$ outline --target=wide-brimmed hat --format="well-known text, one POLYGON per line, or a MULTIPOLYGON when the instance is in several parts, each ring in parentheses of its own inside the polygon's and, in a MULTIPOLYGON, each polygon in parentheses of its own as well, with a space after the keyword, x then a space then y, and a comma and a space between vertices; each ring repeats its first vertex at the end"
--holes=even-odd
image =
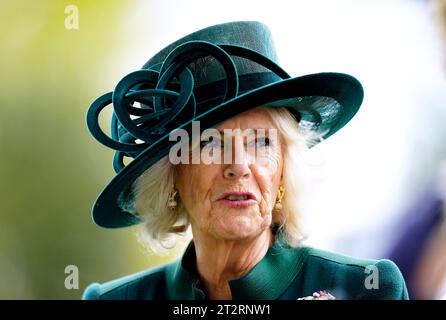
POLYGON ((285 107, 291 112, 302 127, 323 134, 325 139, 339 130, 355 115, 363 99, 362 85, 352 76, 340 73, 321 73, 292 77, 277 64, 277 58, 270 31, 263 23, 250 22, 233 22, 212 26, 190 34, 171 44, 156 54, 139 70, 129 74, 119 81, 114 91, 102 95, 93 102, 87 113, 87 125, 91 133, 99 142, 116 151, 113 161, 113 166, 117 174, 102 191, 95 202, 92 211, 93 220, 97 225, 108 228, 115 228, 133 225, 142 221, 137 212, 122 207, 121 203, 130 203, 133 197, 132 184, 145 171, 167 154, 176 141, 169 141, 169 134, 174 130, 181 128, 192 134, 192 121, 200 121, 200 130, 212 127, 238 114, 258 106, 285 107), (101 111, 111 103, 114 107, 111 122, 111 137, 106 135, 99 126, 98 118, 101 111), (124 164, 124 157, 134 158, 128 165, 124 164))

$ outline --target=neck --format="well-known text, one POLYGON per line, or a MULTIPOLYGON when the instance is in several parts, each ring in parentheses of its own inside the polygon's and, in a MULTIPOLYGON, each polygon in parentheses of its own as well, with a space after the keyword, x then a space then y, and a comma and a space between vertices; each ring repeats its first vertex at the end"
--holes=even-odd
POLYGON ((270 246, 274 241, 274 236, 268 227, 262 233, 255 237, 247 239, 228 240, 224 239, 218 239, 214 237, 201 234, 194 233, 194 242, 197 260, 197 269, 205 290, 209 299, 232 299, 232 296, 229 285, 229 281, 233 279, 238 279, 246 274, 264 257, 270 246))

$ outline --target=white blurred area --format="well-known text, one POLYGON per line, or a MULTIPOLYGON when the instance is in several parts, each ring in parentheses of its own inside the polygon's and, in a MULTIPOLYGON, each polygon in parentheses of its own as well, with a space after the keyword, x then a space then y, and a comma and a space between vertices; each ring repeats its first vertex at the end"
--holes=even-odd
POLYGON ((118 80, 125 74, 139 68, 156 52, 173 41, 189 33, 214 24, 237 20, 259 20, 269 25, 274 37, 281 66, 293 76, 322 72, 341 72, 353 75, 361 81, 365 90, 365 100, 358 114, 346 127, 312 151, 323 160, 317 169, 311 171, 315 183, 308 191, 302 204, 305 210, 305 223, 309 236, 306 244, 362 257, 379 257, 400 226, 396 224, 398 216, 414 195, 432 179, 441 157, 446 155, 446 148, 441 146, 446 137, 445 74, 443 69, 439 35, 434 25, 428 1, 327 0, 251 1, 158 0, 137 2, 128 23, 119 63, 119 70, 113 76, 118 80))

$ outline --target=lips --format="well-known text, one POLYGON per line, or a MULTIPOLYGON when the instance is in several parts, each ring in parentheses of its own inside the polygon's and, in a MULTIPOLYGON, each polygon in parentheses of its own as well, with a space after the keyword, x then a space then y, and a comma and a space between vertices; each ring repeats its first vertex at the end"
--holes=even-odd
POLYGON ((225 197, 224 199, 230 200, 233 201, 248 200, 249 198, 249 196, 245 194, 246 195, 236 195, 232 194, 230 195, 225 197))
POLYGON ((240 208, 247 207, 253 205, 257 202, 254 194, 250 192, 230 191, 229 192, 225 192, 221 194, 217 201, 221 203, 226 206, 233 208, 240 208))
POLYGON ((256 200, 256 198, 254 194, 250 192, 238 191, 228 191, 223 193, 219 196, 218 200, 224 200, 222 199, 231 200, 248 200, 253 199, 251 200, 256 200))

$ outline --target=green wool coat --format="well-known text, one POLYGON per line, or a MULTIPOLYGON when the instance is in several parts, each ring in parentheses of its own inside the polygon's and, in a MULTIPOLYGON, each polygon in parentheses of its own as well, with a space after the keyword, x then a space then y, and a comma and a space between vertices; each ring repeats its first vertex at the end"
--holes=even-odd
MULTIPOLYGON (((269 249, 263 259, 241 278, 229 281, 232 296, 234 300, 244 299, 265 300, 283 299, 292 300, 311 295, 315 292, 322 290, 327 291, 338 299, 408 299, 408 293, 403 277, 397 266, 391 260, 372 260, 358 259, 305 246, 295 248, 289 247, 280 235, 275 242, 269 249)), ((206 296, 199 279, 195 261, 196 257, 194 244, 192 240, 181 258, 174 262, 101 284, 95 283, 89 285, 84 292, 82 299, 94 299, 117 300, 128 299, 132 300, 147 299, 168 299, 205 300, 206 296)))

